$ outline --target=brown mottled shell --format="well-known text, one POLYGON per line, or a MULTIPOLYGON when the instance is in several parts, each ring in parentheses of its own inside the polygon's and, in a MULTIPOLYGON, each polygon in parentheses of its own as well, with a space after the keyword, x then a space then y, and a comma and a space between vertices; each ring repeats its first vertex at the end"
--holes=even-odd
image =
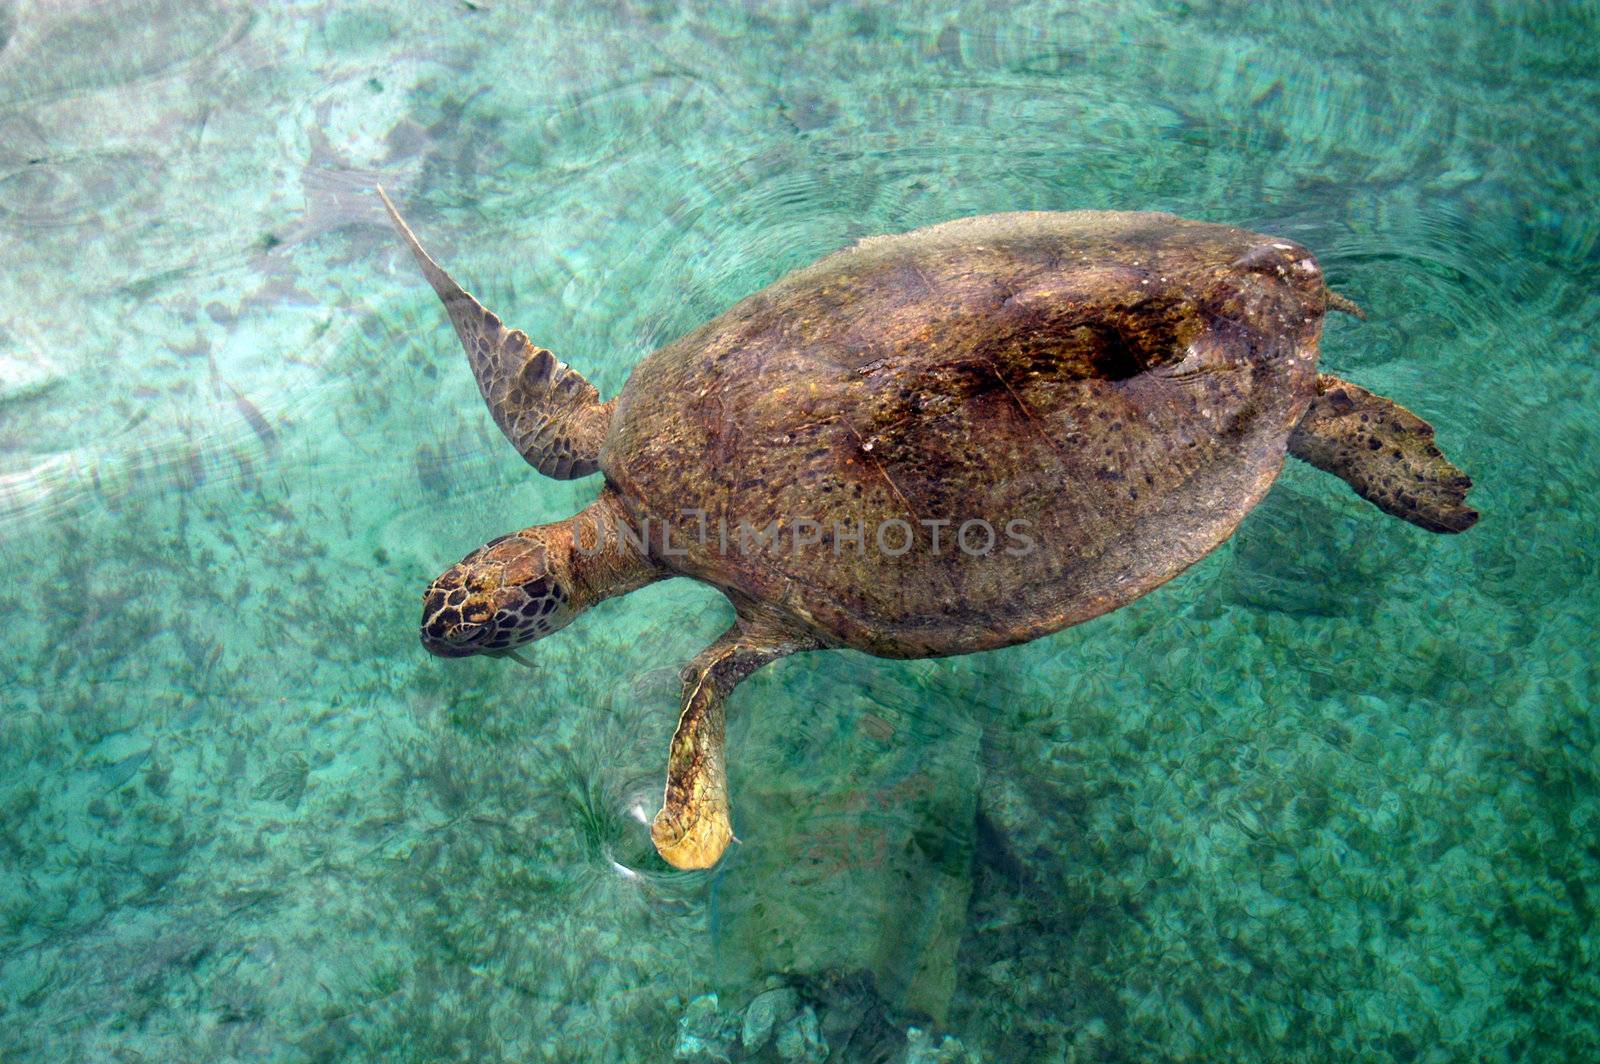
POLYGON ((1327 290, 1312 254, 1293 242, 1162 214, 1075 212, 990 215, 863 241, 786 277, 640 363, 620 395, 599 464, 639 524, 649 518, 652 552, 663 564, 783 613, 833 642, 890 657, 962 653, 1025 641, 1121 606, 1177 574, 1225 540, 1282 468, 1288 436, 1315 394, 1316 359, 1327 290), (774 521, 781 529, 769 543, 739 533, 774 521))

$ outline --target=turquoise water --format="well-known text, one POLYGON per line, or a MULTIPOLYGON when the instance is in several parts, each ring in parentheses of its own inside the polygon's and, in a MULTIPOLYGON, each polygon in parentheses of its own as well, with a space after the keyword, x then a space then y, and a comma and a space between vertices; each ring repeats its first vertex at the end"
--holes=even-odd
POLYGON ((0 1059, 19 1061, 824 1059, 840 1061, 1600 1060, 1600 735, 1596 665, 1600 279, 1600 10, 1594 3, 676 4, 203 4, 164 0, 0 0, 0 806, 0 1059), (728 623, 718 595, 680 580, 608 602, 539 647, 539 667, 425 656, 415 636, 426 580, 491 535, 576 512, 596 485, 538 479, 488 421, 456 343, 368 191, 382 180, 441 258, 488 303, 614 395, 636 360, 752 291, 854 238, 997 209, 1159 208, 1299 239, 1371 319, 1329 321, 1323 364, 1422 412, 1477 483, 1478 527, 1442 538, 1382 516, 1330 477, 1294 463, 1229 543, 1176 581, 1120 612, 1027 646, 963 659, 887 663, 851 653, 804 655, 760 672, 733 697, 729 755, 739 844, 714 873, 673 873, 648 844, 677 698, 676 670, 728 623))

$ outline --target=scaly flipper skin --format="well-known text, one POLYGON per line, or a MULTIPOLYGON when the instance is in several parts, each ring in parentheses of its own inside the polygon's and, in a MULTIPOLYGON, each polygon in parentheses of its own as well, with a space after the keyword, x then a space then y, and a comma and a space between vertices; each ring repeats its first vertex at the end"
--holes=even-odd
POLYGON ((395 226, 445 307, 469 358, 474 375, 495 422, 524 458, 542 473, 555 479, 573 479, 597 472, 600 449, 610 424, 611 404, 601 404, 596 388, 547 350, 534 346, 521 330, 507 330, 499 319, 466 292, 428 255, 382 188, 376 189, 395 226))
POLYGON ((725 700, 736 685, 760 667, 786 655, 822 645, 813 637, 788 631, 779 624, 742 618, 683 670, 684 688, 680 718, 670 745, 668 775, 663 807, 652 823, 652 837, 658 851, 670 864, 681 869, 705 869, 716 863, 732 839, 725 762, 725 700))
POLYGON ((1318 377, 1318 394, 1288 441, 1290 454, 1347 481, 1357 493, 1386 512, 1435 533, 1457 533, 1471 527, 1480 515, 1464 502, 1473 481, 1449 462, 1435 444, 1433 427, 1406 408, 1334 376, 1323 374, 1318 377))

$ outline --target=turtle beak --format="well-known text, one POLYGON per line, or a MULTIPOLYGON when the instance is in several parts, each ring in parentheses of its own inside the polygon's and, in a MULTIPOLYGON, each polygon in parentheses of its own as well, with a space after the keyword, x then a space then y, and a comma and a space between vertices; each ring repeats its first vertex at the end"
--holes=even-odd
POLYGON ((480 638, 454 639, 433 633, 429 627, 424 627, 419 634, 424 648, 433 655, 445 658, 456 658, 470 656, 478 652, 480 638))

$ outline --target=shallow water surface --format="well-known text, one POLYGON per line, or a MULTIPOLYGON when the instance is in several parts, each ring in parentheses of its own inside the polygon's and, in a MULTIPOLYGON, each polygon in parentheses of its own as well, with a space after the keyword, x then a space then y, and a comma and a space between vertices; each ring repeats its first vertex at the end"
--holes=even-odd
POLYGON ((193 3, 182 0, 0 0, 0 858, 0 1056, 9 1061, 778 1059, 1000 1061, 1589 1059, 1600 1055, 1596 671, 1600 268, 1600 10, 1592 3, 677 4, 193 3), (1323 364, 1424 414, 1476 485, 1477 528, 1441 538, 1383 516, 1334 479, 1295 462, 1227 545, 1172 583, 1117 613, 1023 647, 960 659, 892 663, 844 652, 797 656, 758 673, 733 696, 729 743, 738 844, 712 873, 674 873, 649 847, 682 665, 726 625, 731 612, 713 591, 675 580, 605 603, 538 648, 534 673, 506 661, 429 659, 415 639, 425 581, 490 536, 577 511, 596 484, 538 479, 489 422, 456 342, 370 194, 381 181, 463 283, 612 396, 639 358, 780 276, 856 238, 999 209, 1154 208, 1297 239, 1370 318, 1329 320, 1323 364), (757 1055, 733 1036, 765 1015, 773 1032, 757 1055))

